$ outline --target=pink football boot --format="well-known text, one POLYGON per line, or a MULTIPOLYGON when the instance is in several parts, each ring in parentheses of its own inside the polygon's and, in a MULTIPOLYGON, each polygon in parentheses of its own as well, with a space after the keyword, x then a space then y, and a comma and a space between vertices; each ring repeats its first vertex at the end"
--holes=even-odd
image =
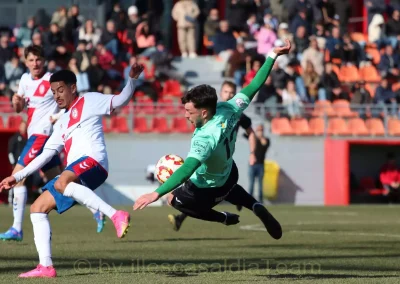
POLYGON ((118 238, 122 238, 127 234, 129 226, 130 226, 130 214, 127 212, 118 210, 114 215, 113 215, 111 219, 116 229, 118 238))
POLYGON ((55 278, 57 275, 56 271, 53 266, 50 266, 46 267, 39 264, 36 268, 32 270, 25 273, 20 274, 18 277, 21 278, 55 278))

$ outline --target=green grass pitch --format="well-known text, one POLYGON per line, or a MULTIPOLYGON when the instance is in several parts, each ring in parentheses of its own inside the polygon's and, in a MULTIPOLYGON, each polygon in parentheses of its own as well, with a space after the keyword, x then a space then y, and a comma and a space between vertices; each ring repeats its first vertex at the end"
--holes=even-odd
MULTIPOLYGON (((272 239, 251 212, 245 209, 241 213, 241 222, 235 226, 227 226, 187 218, 180 232, 173 231, 168 223, 167 214, 177 212, 169 207, 151 207, 135 213, 128 209, 132 214, 131 227, 125 239, 117 239, 112 223, 108 221, 102 234, 97 234, 95 222, 88 210, 79 205, 62 215, 50 214, 53 236, 53 259, 58 275, 58 279, 17 279, 18 274, 34 268, 38 262, 29 215, 25 216, 23 243, 0 242, 0 283, 161 283, 349 283, 400 283, 400 206, 311 207, 273 206, 269 208, 281 223, 284 231, 282 240, 277 241, 272 239)), ((12 208, 0 207, 1 231, 7 229, 12 219, 12 208)), ((236 208, 228 204, 216 208, 236 213, 236 208)))

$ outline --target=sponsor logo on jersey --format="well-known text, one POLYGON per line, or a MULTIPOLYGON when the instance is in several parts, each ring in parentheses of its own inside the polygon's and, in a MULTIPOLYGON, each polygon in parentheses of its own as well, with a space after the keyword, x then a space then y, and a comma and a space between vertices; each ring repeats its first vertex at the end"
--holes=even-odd
POLYGON ((236 104, 239 108, 243 108, 246 104, 243 99, 239 98, 237 98, 235 102, 236 102, 236 104))
POLYGON ((76 119, 78 116, 78 110, 75 108, 73 108, 71 113, 73 118, 76 119))

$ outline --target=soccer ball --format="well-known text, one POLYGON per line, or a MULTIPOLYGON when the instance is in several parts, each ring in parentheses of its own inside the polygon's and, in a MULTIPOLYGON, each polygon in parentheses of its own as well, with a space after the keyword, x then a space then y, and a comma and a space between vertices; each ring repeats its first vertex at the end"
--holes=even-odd
POLYGON ((160 159, 157 163, 155 169, 155 175, 157 179, 161 184, 165 182, 184 162, 183 158, 177 155, 171 154, 161 157, 160 159))

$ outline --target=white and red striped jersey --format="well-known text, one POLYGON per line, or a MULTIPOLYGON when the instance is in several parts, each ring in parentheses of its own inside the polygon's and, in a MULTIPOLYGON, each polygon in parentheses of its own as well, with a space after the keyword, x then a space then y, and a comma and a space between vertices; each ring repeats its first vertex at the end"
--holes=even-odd
POLYGON ((49 117, 59 112, 58 106, 53 97, 51 90, 49 81, 52 74, 50 73, 45 73, 41 79, 33 80, 30 74, 26 73, 21 78, 17 95, 25 99, 27 109, 28 119, 27 123, 28 127, 28 138, 33 135, 43 135, 50 136, 52 132, 53 127, 49 117))
POLYGON ((67 157, 67 166, 79 159, 85 156, 89 156, 95 160, 108 172, 108 161, 102 123, 102 116, 111 114, 111 103, 114 95, 106 95, 94 92, 90 92, 76 98, 72 105, 58 120, 55 124, 53 134, 51 135, 44 148, 55 150, 60 153, 64 146, 67 157))

